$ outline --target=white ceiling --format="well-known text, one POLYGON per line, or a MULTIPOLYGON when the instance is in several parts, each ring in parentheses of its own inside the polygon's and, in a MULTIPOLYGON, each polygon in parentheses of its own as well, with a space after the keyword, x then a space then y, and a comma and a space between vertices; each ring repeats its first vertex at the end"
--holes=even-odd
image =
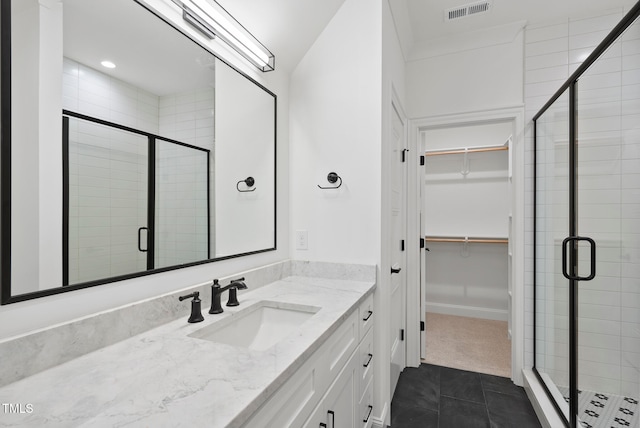
MULTIPOLYGON (((209 67, 213 59, 211 55, 131 0, 63 0, 65 55, 75 60, 158 95, 187 91, 194 88, 213 84, 213 74, 209 67), (109 59, 117 64, 117 69, 107 70, 98 65, 103 59, 109 59)), ((272 52, 276 58, 276 70, 289 72, 295 67, 345 0, 218 0, 220 4, 272 52)))
POLYGON ((196 89, 214 85, 214 74, 213 70, 215 57, 143 8, 131 0, 64 0, 63 6, 64 20, 64 55, 76 61, 159 96, 190 91, 196 89), (110 60, 118 66, 114 69, 106 69, 99 64, 103 60, 110 60))
POLYGON ((412 31, 416 41, 422 41, 445 36, 464 31, 472 31, 485 28, 502 25, 517 21, 525 20, 530 22, 545 21, 573 16, 587 15, 605 9, 614 8, 624 5, 629 0, 490 0, 491 8, 489 12, 448 22, 444 22, 444 10, 471 3, 476 3, 476 1, 462 0, 400 0, 405 2, 410 14, 412 31))
MULTIPOLYGON (((587 15, 604 10, 634 5, 635 0, 491 0, 491 8, 490 12, 449 22, 444 22, 444 10, 476 2, 472 0, 382 0, 389 2, 405 56, 410 57, 411 50, 426 44, 437 44, 440 40, 468 33, 522 21, 541 22, 575 16, 587 15)), ((276 68, 284 68, 289 71, 297 64, 345 0, 216 0, 276 55, 276 68)))
MULTIPOLYGON (((411 51, 425 44, 435 44, 467 33, 525 20, 529 22, 546 21, 572 16, 586 15, 598 11, 633 5, 634 0, 492 0, 490 12, 449 22, 444 22, 444 10, 473 2, 465 0, 388 0, 405 55, 409 59, 411 51)), ((289 72, 296 66, 345 0, 217 0, 221 5, 276 55, 276 70, 289 72)), ((149 69, 142 86, 160 86, 166 75, 180 76, 181 72, 174 66, 191 60, 203 53, 195 46, 177 49, 184 57, 182 61, 171 61, 160 64, 156 62, 157 58, 170 57, 162 51, 172 44, 168 41, 175 36, 164 23, 156 19, 156 24, 166 29, 150 28, 146 32, 148 41, 139 46, 131 46, 131 40, 138 36, 129 33, 128 28, 140 32, 140 13, 149 14, 131 0, 64 0, 65 5, 86 8, 89 3, 95 3, 101 6, 92 6, 96 20, 84 23, 70 39, 75 40, 86 40, 89 34, 92 38, 90 46, 84 46, 85 55, 98 55, 100 33, 105 44, 119 41, 122 46, 127 46, 131 56, 148 58, 149 69), (120 7, 132 7, 139 9, 132 13, 122 13, 120 7)), ((117 68, 113 73, 120 72, 117 68)))
POLYGON ((390 5, 402 44, 405 55, 413 49, 422 45, 438 43, 438 41, 463 34, 506 25, 514 22, 527 21, 528 23, 545 22, 571 17, 584 16, 610 9, 633 5, 635 0, 490 0, 491 7, 489 12, 445 22, 445 10, 478 2, 473 0, 388 0, 390 5))

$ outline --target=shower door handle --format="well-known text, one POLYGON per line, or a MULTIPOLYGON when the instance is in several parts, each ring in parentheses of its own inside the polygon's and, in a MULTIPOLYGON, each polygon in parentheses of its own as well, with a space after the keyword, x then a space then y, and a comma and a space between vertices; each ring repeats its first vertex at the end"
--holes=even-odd
POLYGON ((142 230, 146 230, 147 232, 147 245, 148 243, 148 235, 149 229, 146 227, 140 227, 138 230, 138 250, 141 252, 146 252, 148 251, 148 247, 147 249, 143 249, 142 246, 142 241, 141 234, 142 230))
POLYGON ((565 277, 570 280, 581 281, 589 281, 595 278, 596 272, 596 244, 594 240, 590 238, 586 237, 574 236, 576 237, 568 237, 563 240, 562 247, 562 272, 565 277), (577 242, 579 241, 585 241, 589 243, 590 247, 590 272, 589 276, 585 277, 576 276, 570 275, 567 271, 567 244, 577 242))

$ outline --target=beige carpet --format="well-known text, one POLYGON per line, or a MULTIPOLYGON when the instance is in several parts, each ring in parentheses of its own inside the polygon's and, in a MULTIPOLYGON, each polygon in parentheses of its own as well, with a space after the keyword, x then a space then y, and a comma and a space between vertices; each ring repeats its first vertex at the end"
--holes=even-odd
POLYGON ((422 361, 432 364, 483 373, 506 377, 511 377, 511 343, 508 337, 507 321, 497 321, 431 313, 426 313, 426 358, 422 361))

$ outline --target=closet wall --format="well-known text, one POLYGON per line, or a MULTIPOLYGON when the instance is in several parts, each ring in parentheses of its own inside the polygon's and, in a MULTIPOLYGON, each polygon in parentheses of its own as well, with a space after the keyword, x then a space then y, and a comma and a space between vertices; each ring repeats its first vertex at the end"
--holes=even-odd
POLYGON ((422 144, 425 151, 425 177, 423 189, 423 227, 426 237, 426 245, 429 250, 426 255, 426 311, 447 314, 507 321, 510 313, 509 283, 510 255, 508 240, 510 233, 510 160, 509 142, 513 126, 511 122, 498 122, 429 129, 422 132, 422 144), (474 151, 476 148, 494 148, 499 150, 474 151))

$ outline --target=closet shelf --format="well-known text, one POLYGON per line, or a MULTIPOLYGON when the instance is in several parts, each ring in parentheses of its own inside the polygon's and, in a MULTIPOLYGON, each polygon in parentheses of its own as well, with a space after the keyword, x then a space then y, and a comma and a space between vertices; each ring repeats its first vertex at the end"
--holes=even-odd
POLYGON ((468 148, 460 148, 444 150, 430 150, 425 152, 426 157, 427 156, 447 155, 454 154, 460 154, 480 152, 505 151, 509 150, 509 145, 500 145, 498 146, 472 147, 468 148))
POLYGON ((483 243, 508 244, 508 238, 498 238, 476 237, 471 237, 437 236, 425 236, 425 240, 428 242, 440 242, 463 243, 483 243))

